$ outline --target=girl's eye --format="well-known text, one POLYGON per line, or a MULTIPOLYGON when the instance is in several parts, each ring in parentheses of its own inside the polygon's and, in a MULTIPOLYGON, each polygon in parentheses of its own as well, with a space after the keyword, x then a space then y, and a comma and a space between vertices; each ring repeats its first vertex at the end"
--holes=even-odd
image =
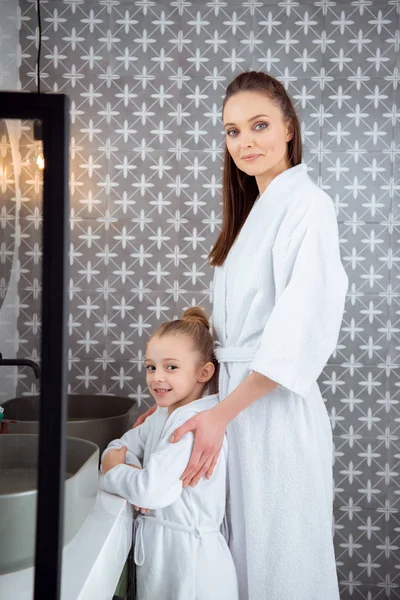
POLYGON ((147 371, 151 371, 155 370, 155 367, 151 365, 146 365, 145 367, 147 371))
POLYGON ((167 368, 167 370, 173 370, 177 369, 177 367, 173 365, 168 365, 167 368))

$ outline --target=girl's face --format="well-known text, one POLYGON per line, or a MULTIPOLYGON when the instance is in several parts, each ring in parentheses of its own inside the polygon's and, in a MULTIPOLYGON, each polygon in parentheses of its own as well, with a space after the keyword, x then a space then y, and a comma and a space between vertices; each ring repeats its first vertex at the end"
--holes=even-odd
POLYGON ((284 121, 280 109, 266 96, 257 92, 240 92, 229 99, 226 103, 224 110, 223 117, 227 148, 238 169, 255 177, 261 194, 272 179, 290 166, 287 157, 287 143, 292 137, 292 128, 289 123, 284 121))
POLYGON ((157 404, 163 407, 168 407, 169 415, 177 408, 200 398, 206 383, 212 376, 214 372, 214 365, 210 362, 202 366, 199 352, 193 348, 192 340, 187 335, 167 335, 160 338, 156 336, 151 339, 147 346, 145 361, 146 371, 146 381, 150 392, 157 404))

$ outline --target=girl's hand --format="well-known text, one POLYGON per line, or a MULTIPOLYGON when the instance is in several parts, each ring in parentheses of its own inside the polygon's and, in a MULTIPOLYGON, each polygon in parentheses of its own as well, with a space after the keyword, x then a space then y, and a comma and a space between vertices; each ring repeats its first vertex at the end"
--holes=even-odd
POLYGON ((112 449, 108 451, 104 458, 102 462, 101 469, 103 474, 107 473, 111 469, 115 466, 119 464, 125 464, 126 459, 127 447, 123 445, 120 449, 112 449))
POLYGON ((156 402, 153 406, 144 413, 138 417, 138 418, 132 427, 133 428, 134 428, 142 424, 150 415, 154 413, 158 405, 156 402))
POLYGON ((143 508, 137 507, 139 506, 134 505, 134 507, 136 511, 140 511, 142 514, 146 514, 146 513, 150 512, 150 509, 143 508))
POLYGON ((213 408, 202 412, 191 418, 179 428, 174 431, 169 441, 174 443, 180 440, 182 436, 191 431, 194 433, 195 441, 190 460, 185 470, 180 479, 183 480, 183 487, 190 485, 193 487, 197 484, 201 477, 206 474, 207 479, 211 478, 213 472, 222 447, 227 422, 215 408, 213 408))

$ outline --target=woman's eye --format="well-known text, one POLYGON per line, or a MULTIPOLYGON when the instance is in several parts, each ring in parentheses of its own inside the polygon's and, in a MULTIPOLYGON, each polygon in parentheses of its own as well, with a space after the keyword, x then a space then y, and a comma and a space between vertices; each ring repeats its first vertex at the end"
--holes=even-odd
MULTIPOLYGON (((267 128, 268 126, 268 124, 264 122, 260 122, 255 125, 255 129, 258 131, 261 131, 267 128)), ((238 130, 234 128, 227 130, 227 136, 229 137, 233 137, 238 134, 238 130)))

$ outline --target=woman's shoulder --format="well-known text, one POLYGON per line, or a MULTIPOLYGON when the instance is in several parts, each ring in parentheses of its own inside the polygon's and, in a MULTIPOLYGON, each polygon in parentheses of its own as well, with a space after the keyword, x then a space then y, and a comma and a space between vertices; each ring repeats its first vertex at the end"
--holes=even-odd
POLYGON ((293 204, 301 203, 302 204, 309 207, 327 204, 332 204, 332 199, 317 183, 311 176, 312 175, 307 173, 302 179, 301 185, 295 186, 292 191, 295 202, 293 204))
POLYGON ((292 246, 302 239, 307 232, 314 231, 318 236, 323 236, 328 240, 336 239, 338 232, 338 227, 336 213, 333 202, 329 195, 310 179, 305 184, 294 190, 292 196, 287 203, 280 222, 277 232, 273 251, 278 252, 278 248, 292 246))
POLYGON ((290 200, 287 204, 285 215, 285 220, 289 222, 303 222, 306 226, 316 222, 316 224, 327 221, 336 221, 336 214, 333 202, 330 196, 323 190, 309 177, 303 180, 302 185, 294 189, 290 200))

